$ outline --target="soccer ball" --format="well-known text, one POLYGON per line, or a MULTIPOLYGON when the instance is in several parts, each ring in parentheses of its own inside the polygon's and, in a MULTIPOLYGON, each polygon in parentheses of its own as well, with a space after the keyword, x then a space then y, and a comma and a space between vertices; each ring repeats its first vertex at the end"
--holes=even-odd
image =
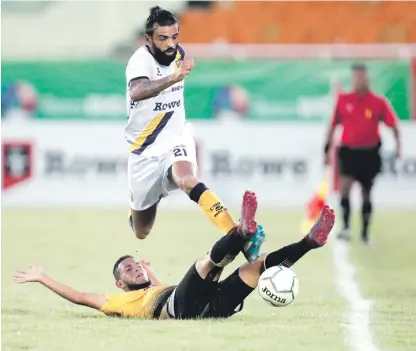
POLYGON ((296 297, 299 291, 299 282, 295 273, 290 269, 283 266, 274 266, 264 271, 260 277, 258 283, 258 293, 265 301, 276 307, 281 307, 289 305, 296 297))

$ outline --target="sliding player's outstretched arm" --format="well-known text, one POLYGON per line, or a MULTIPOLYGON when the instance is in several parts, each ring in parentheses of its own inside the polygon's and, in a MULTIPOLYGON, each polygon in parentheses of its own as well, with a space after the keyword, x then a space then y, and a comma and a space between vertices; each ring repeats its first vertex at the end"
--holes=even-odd
POLYGON ((81 292, 63 284, 58 282, 44 272, 40 267, 29 265, 29 269, 23 270, 16 270, 13 275, 13 280, 17 283, 37 282, 43 285, 61 297, 75 304, 86 306, 99 310, 106 302, 106 296, 103 294, 94 294, 81 292))

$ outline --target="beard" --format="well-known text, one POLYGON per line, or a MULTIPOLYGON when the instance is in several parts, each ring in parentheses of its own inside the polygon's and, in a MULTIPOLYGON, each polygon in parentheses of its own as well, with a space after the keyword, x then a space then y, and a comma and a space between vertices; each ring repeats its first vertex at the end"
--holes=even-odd
POLYGON ((168 66, 175 60, 177 53, 177 47, 174 48, 174 52, 170 55, 160 49, 155 45, 151 43, 153 54, 158 63, 164 66, 168 66))
POLYGON ((126 284, 127 288, 131 291, 134 291, 146 288, 150 286, 152 282, 148 281, 147 282, 139 284, 126 284))

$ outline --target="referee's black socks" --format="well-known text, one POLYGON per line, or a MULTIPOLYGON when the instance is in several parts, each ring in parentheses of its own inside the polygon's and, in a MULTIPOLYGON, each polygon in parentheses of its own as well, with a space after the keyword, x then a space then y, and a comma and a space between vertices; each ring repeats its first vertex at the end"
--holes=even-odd
POLYGON ((368 201, 364 201, 362 205, 362 239, 366 241, 368 240, 368 230, 371 216, 372 212, 372 203, 368 201))
POLYGON ((350 221, 350 202, 349 197, 342 197, 341 199, 341 203, 340 203, 342 211, 343 217, 344 229, 349 229, 350 221))

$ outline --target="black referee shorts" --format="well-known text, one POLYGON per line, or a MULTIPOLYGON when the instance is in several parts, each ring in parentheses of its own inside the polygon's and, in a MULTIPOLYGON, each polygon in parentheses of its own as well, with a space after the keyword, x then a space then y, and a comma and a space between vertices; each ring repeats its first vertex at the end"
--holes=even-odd
POLYGON ((361 184, 366 189, 371 189, 375 178, 381 171, 382 163, 380 153, 381 142, 376 147, 364 149, 357 149, 346 146, 341 146, 338 151, 339 167, 339 171, 340 175, 349 176, 353 178, 361 184))
POLYGON ((202 279, 198 273, 194 264, 188 271, 182 280, 171 295, 167 303, 167 309, 171 318, 180 319, 222 318, 227 318, 242 310, 244 300, 254 289, 245 284, 239 276, 238 269, 224 280, 219 282, 215 282, 208 279, 202 279))

